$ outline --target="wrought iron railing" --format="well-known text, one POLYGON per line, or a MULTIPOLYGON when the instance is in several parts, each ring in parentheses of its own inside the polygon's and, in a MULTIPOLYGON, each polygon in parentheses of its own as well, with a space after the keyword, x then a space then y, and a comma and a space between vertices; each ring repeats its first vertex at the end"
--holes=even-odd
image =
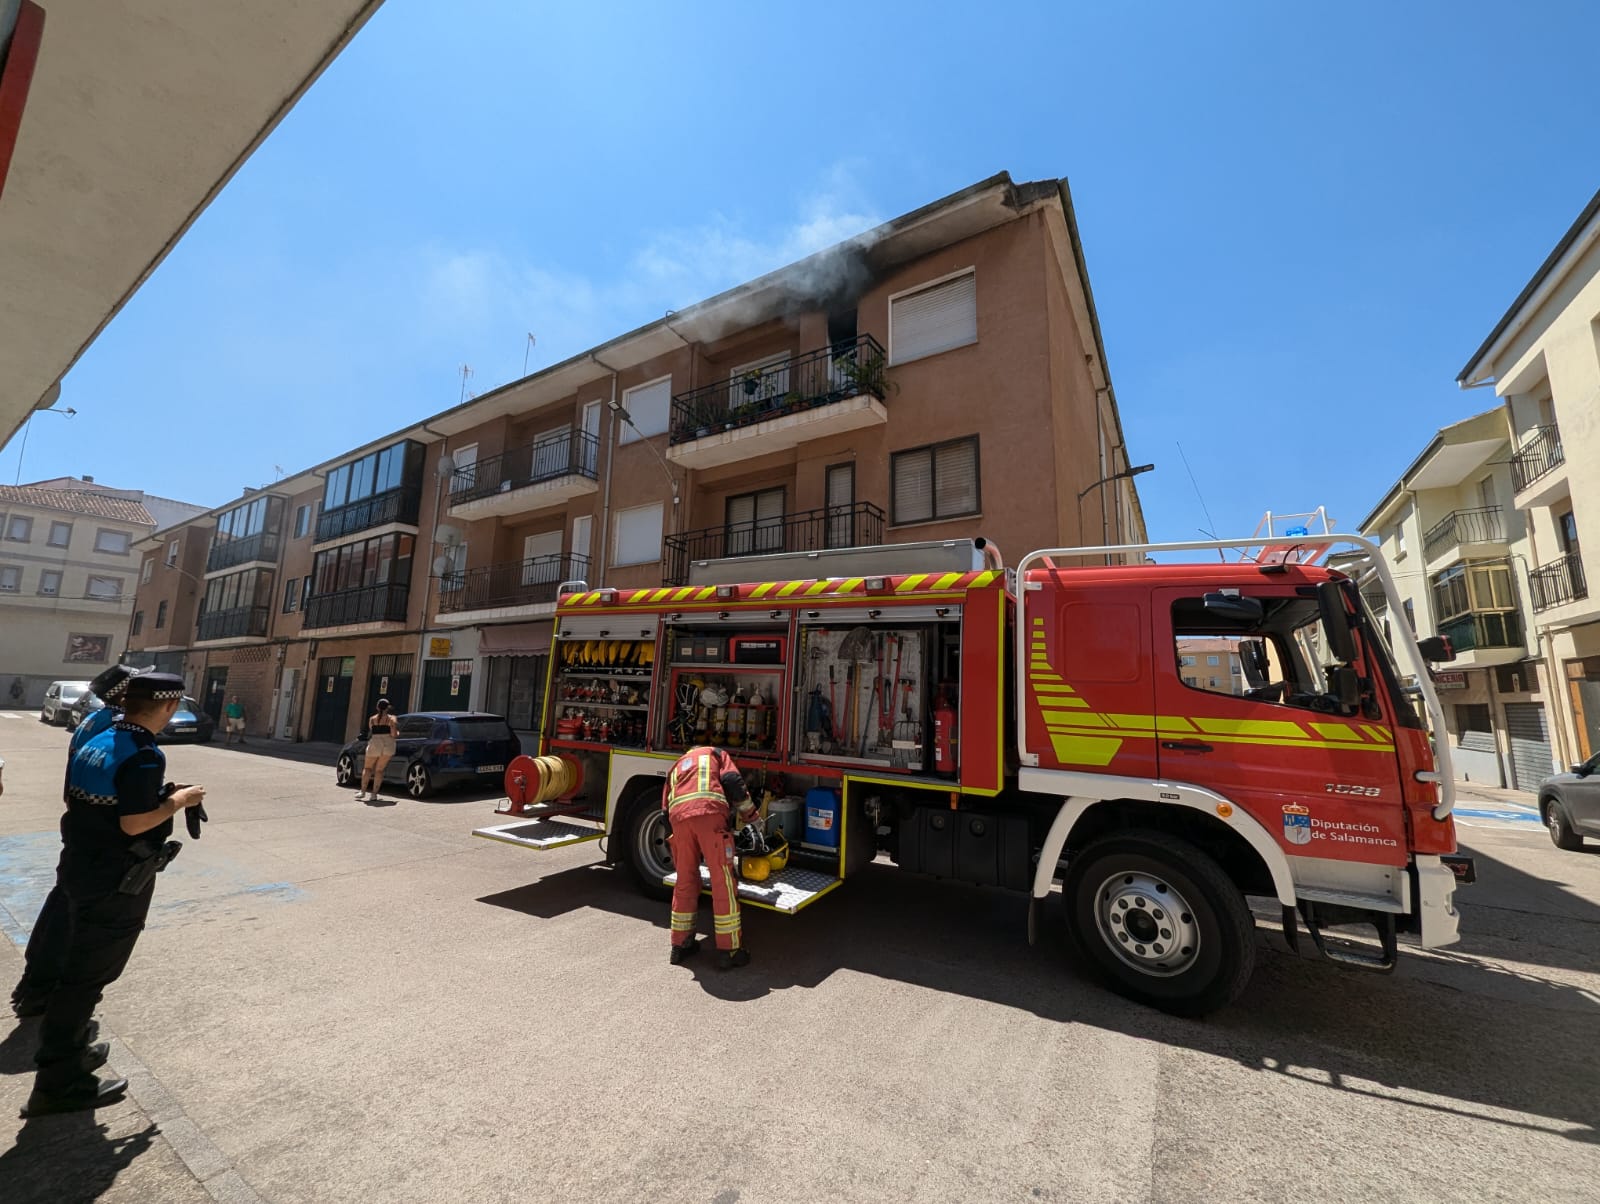
POLYGON ((1439 633, 1449 638, 1455 651, 1462 652, 1478 648, 1519 648, 1524 646, 1522 621, 1515 611, 1498 612, 1470 612, 1439 624, 1439 633))
POLYGON ((545 436, 534 442, 479 461, 456 472, 451 479, 450 500, 452 504, 479 499, 496 493, 573 475, 579 475, 593 479, 597 476, 598 438, 580 427, 545 436))
POLYGON ((1529 578, 1533 610, 1537 612, 1587 597, 1587 585, 1580 555, 1572 553, 1532 571, 1529 578))
POLYGON ((516 562, 499 563, 442 575, 439 586, 439 613, 450 613, 486 608, 551 603, 557 601, 557 589, 563 581, 587 578, 590 562, 585 556, 550 555, 516 562))
POLYGON ((886 375, 887 357, 881 345, 868 334, 825 348, 676 396, 672 404, 669 443, 677 444, 853 397, 866 394, 884 401, 888 388, 886 375))
POLYGON ((311 596, 305 605, 303 627, 309 629, 379 621, 402 622, 406 621, 409 589, 409 582, 395 582, 386 584, 311 596))
POLYGON ((1504 526, 1499 506, 1454 510, 1424 534, 1424 555, 1430 558, 1448 549, 1462 544, 1504 541, 1504 526))
POLYGON ((827 507, 750 522, 727 524, 669 535, 665 540, 665 582, 676 585, 687 584, 690 565, 695 561, 743 556, 867 546, 883 542, 884 512, 870 502, 859 502, 846 506, 827 507))
POLYGON ((270 606, 239 607, 207 613, 200 616, 197 626, 197 637, 198 641, 266 636, 270 615, 270 606))
POLYGON ((207 556, 206 571, 213 572, 254 561, 277 561, 281 541, 277 531, 262 531, 250 536, 218 541, 215 537, 207 556))
POLYGON ((1559 428, 1552 424, 1535 428, 1533 436, 1517 450, 1510 461, 1515 491, 1521 491, 1565 461, 1559 428))
POLYGON ((1385 612, 1388 606, 1388 598, 1380 582, 1361 586, 1361 595, 1369 610, 1376 615, 1385 612))
POLYGON ((417 524, 422 491, 419 484, 411 484, 398 487, 346 505, 325 511, 317 519, 316 542, 324 542, 390 523, 417 524))

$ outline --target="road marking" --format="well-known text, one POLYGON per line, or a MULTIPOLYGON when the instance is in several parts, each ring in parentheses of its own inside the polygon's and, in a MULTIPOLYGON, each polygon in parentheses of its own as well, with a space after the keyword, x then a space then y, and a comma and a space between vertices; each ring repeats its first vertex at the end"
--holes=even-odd
POLYGON ((1543 822, 1536 811, 1504 808, 1464 808, 1457 806, 1452 813, 1458 817, 1542 826, 1543 822))

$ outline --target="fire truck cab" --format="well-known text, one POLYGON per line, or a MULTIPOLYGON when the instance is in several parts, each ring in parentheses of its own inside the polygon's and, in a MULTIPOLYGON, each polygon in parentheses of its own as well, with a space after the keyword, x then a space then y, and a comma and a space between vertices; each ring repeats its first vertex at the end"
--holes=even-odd
MULTIPOLYGON (((819 901, 873 865, 1026 894, 1033 940, 1040 904, 1058 889, 1075 951, 1121 993, 1180 1014, 1204 1014, 1238 997, 1254 965, 1256 907, 1270 907, 1292 947, 1305 929, 1316 952, 1350 967, 1392 970, 1403 931, 1432 947, 1456 940, 1449 750, 1431 748, 1427 729, 1444 730, 1421 652, 1407 645, 1409 684, 1347 575, 1289 554, 1223 562, 1108 564, 1110 554, 1171 552, 1239 544, 1044 549, 1006 569, 993 545, 980 539, 704 562, 689 585, 620 591, 575 584, 559 601, 540 755, 512 767, 497 821, 474 835, 539 850, 604 839, 605 860, 626 867, 644 893, 665 899, 674 880, 661 797, 667 768, 689 746, 714 743, 733 754, 761 804, 765 828, 788 843, 787 864, 763 880, 738 883, 745 904, 791 914, 819 901), (1375 938, 1360 944, 1326 930, 1357 923, 1375 938)), ((1363 545, 1396 610, 1392 581, 1375 546, 1363 545)), ((1317 556, 1334 539, 1307 539, 1317 556)))

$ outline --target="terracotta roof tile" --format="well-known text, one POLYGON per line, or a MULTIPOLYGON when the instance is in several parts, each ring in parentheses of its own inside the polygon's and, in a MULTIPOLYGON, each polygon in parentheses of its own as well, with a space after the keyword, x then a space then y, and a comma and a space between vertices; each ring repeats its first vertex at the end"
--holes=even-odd
POLYGON ((155 520, 140 502, 105 495, 96 491, 59 489, 34 486, 12 486, 0 485, 0 504, 21 504, 127 523, 154 526, 155 520))

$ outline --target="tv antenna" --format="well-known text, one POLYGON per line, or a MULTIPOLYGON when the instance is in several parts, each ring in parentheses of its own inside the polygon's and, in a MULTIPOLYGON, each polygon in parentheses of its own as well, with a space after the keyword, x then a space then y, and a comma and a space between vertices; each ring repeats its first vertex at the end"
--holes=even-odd
POLYGON ((460 368, 461 383, 460 396, 458 404, 463 404, 468 398, 468 382, 474 371, 471 366, 463 363, 460 368))

